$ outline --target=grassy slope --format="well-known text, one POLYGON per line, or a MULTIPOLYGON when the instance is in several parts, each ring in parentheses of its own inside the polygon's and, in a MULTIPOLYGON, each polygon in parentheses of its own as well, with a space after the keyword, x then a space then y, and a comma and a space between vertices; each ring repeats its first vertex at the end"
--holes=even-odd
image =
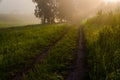
POLYGON ((67 35, 56 45, 53 49, 49 51, 49 54, 45 59, 42 64, 36 64, 36 65, 35 69, 31 70, 28 75, 26 75, 24 76, 24 80, 64 80, 64 79, 67 74, 67 69, 69 66, 75 55, 75 53, 77 46, 78 31, 78 27, 73 27, 67 35))
POLYGON ((35 18, 36 17, 30 14, 26 15, 18 14, 0 14, 0 28, 3 28, 17 26, 27 25, 34 24, 38 24, 39 22, 39 20, 35 18))
POLYGON ((42 27, 42 24, 41 26, 35 27, 30 27, 24 28, 26 27, 20 28, 11 29, 5 30, 0 32, 0 63, 0 70, 1 68, 0 75, 0 80, 8 80, 10 76, 12 76, 17 72, 18 72, 23 68, 28 67, 31 63, 32 62, 31 60, 39 53, 40 53, 50 44, 56 39, 60 36, 67 27, 67 25, 46 25, 42 27))

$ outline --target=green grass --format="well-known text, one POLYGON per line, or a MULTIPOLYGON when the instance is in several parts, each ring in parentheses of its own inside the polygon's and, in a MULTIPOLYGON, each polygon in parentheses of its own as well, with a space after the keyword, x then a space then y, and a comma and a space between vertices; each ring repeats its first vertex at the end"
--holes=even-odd
POLYGON ((30 71, 28 75, 24 75, 24 80, 64 80, 65 78, 68 73, 67 72, 68 67, 70 66, 71 62, 75 57, 75 53, 77 48, 77 40, 79 36, 78 35, 78 27, 72 27, 72 28, 68 34, 55 46, 52 50, 50 50, 48 55, 44 60, 42 63, 43 64, 36 64, 36 67, 32 70, 30 71))
POLYGON ((106 14, 108 13, 100 15, 97 17, 95 17, 88 20, 84 25, 85 36, 86 40, 86 44, 88 55, 88 64, 90 80, 120 80, 120 24, 119 20, 120 18, 120 14, 116 13, 112 14, 106 14))
POLYGON ((6 28, 10 27, 19 26, 26 25, 27 23, 26 24, 21 22, 13 21, 0 21, 0 28, 6 28))
POLYGON ((0 21, 0 30, 1 28, 5 28, 18 27, 22 27, 26 25, 29 25, 38 24, 40 23, 36 23, 31 21, 32 22, 28 21, 29 22, 23 21, 0 21))
MULTIPOLYGON (((68 25, 60 24, 53 25, 55 24, 51 25, 36 25, 15 27, 5 28, 1 28, 0 31, 0 80, 10 80, 12 76, 13 76, 18 72, 19 72, 24 68, 28 68, 31 64, 32 66, 32 62, 37 55, 42 53, 50 44, 60 37, 60 36, 65 30, 69 28, 69 26, 68 25)), ((86 48, 88 55, 87 57, 89 74, 90 80, 120 80, 120 13, 116 12, 112 13, 112 12, 108 13, 103 13, 99 14, 96 16, 85 21, 83 25, 84 26, 84 30, 86 43, 86 48)), ((64 38, 58 42, 48 53, 48 57, 47 55, 41 64, 36 64, 34 68, 30 70, 28 74, 23 76, 24 80, 64 80, 66 76, 68 73, 67 71, 69 66, 71 65, 71 61, 75 58, 75 54, 77 47, 77 40, 79 36, 78 30, 79 32, 79 27, 71 27, 70 31, 66 34, 64 38)))
POLYGON ((60 37, 60 36, 68 26, 66 25, 41 25, 37 27, 36 25, 34 28, 34 26, 19 28, 11 29, 7 29, 3 31, 0 32, 0 80, 8 80, 10 77, 15 75, 15 73, 20 71, 24 68, 26 68, 32 64, 32 60, 36 57, 36 55, 41 53, 45 48, 55 40, 60 37))

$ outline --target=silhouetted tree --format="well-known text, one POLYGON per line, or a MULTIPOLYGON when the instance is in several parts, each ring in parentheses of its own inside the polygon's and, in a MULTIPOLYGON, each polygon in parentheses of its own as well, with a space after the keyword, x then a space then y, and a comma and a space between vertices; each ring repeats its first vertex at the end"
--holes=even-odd
POLYGON ((55 6, 55 0, 33 0, 33 2, 37 3, 35 11, 35 16, 41 19, 42 24, 50 23, 54 23, 55 21, 54 22, 55 14, 55 10, 54 12, 55 8, 54 10, 55 6))
POLYGON ((46 23, 52 24, 50 23, 55 23, 55 19, 56 20, 60 22, 65 22, 71 19, 72 14, 73 16, 74 11, 74 7, 73 0, 33 0, 33 3, 34 1, 37 5, 36 6, 35 12, 35 16, 41 19, 42 24, 48 24, 46 23))

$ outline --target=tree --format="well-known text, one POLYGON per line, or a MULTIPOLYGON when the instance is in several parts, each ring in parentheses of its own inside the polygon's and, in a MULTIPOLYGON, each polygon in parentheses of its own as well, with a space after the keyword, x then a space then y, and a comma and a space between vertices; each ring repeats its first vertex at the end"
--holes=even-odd
POLYGON ((54 10, 55 6, 55 0, 33 0, 33 2, 37 3, 35 11, 35 16, 41 19, 42 24, 50 23, 54 23, 54 22, 55 12, 54 14, 55 10, 54 12, 55 8, 54 10))
POLYGON ((74 7, 73 0, 33 0, 33 2, 37 4, 36 7, 35 12, 35 16, 41 19, 42 24, 48 24, 46 23, 52 24, 50 23, 55 23, 55 19, 56 20, 59 22, 65 22, 71 19, 72 14, 73 16, 74 11, 74 7))

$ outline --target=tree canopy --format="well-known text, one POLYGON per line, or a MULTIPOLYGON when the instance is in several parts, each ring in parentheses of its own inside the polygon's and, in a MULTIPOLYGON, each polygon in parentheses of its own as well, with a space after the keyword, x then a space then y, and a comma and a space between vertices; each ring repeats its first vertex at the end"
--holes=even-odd
POLYGON ((51 24, 57 22, 66 22, 71 20, 73 15, 74 15, 75 8, 74 1, 75 0, 32 0, 35 4, 36 2, 35 15, 36 17, 40 18, 42 24, 51 24))

